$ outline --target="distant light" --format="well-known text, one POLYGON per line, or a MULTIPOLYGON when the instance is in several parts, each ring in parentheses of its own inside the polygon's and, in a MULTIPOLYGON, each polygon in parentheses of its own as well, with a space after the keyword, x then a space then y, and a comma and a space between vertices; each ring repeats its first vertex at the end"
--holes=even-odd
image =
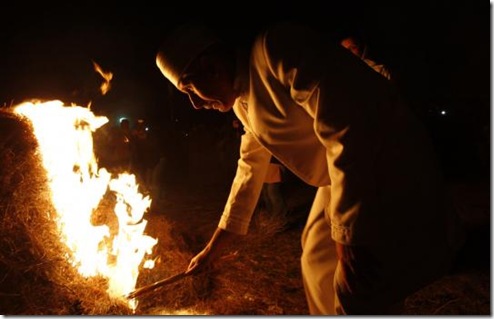
POLYGON ((149 127, 147 127, 146 126, 145 131, 149 131, 149 127))
POLYGON ((127 119, 126 117, 122 117, 119 119, 119 123, 120 123, 124 120, 128 120, 127 119))
POLYGON ((439 113, 442 115, 446 115, 446 111, 444 110, 443 110, 439 113))

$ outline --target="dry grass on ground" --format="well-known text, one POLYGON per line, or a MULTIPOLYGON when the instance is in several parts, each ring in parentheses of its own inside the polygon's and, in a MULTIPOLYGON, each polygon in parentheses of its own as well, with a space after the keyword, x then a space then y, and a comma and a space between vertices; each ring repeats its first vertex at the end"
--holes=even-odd
MULTIPOLYGON (((124 315, 132 313, 122 301, 111 299, 106 292, 107 282, 100 278, 85 279, 65 260, 66 249, 59 241, 45 173, 41 166, 35 140, 27 124, 7 113, 0 116, 0 162, 0 232, 0 313, 7 315, 124 315)), ((217 268, 193 277, 189 277, 140 297, 135 314, 147 315, 156 314, 273 315, 307 315, 307 309, 299 269, 300 237, 305 213, 301 209, 282 224, 259 211, 252 224, 251 232, 217 268)), ((160 256, 154 269, 141 271, 137 287, 144 286, 184 270, 189 260, 205 243, 214 229, 226 195, 226 188, 219 187, 212 193, 210 187, 182 188, 171 185, 157 209, 147 215, 149 221, 146 233, 159 240, 153 255, 160 256)), ((481 266, 467 262, 457 271, 410 297, 406 305, 406 315, 490 315, 490 260, 488 266, 483 258, 481 266)), ((487 250, 481 249, 478 254, 485 254, 487 250)), ((478 253, 467 258, 475 259, 478 253)))

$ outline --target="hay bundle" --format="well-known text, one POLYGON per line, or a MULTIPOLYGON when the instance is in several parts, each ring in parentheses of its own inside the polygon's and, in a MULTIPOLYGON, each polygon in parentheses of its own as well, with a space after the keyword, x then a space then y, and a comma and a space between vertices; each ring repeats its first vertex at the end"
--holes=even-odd
POLYGON ((99 314, 111 312, 121 314, 129 313, 127 307, 108 299, 104 280, 88 279, 81 277, 65 258, 68 253, 67 249, 60 241, 57 227, 54 221, 55 212, 50 199, 50 191, 37 149, 37 143, 28 123, 21 121, 10 113, 3 111, 0 115, 0 134, 6 137, 0 146, 0 160, 3 164, 0 168, 0 230, 2 234, 0 241, 0 313, 11 315, 59 315, 82 314, 99 314))
MULTIPOLYGON (((0 168, 0 230, 3 234, 0 238, 0 300, 0 313, 8 315, 72 315, 76 314, 99 315, 109 314, 122 315, 133 313, 124 302, 110 298, 107 293, 108 281, 103 278, 83 278, 65 257, 69 254, 68 248, 61 242, 55 219, 56 213, 51 201, 51 196, 45 170, 42 166, 40 155, 37 151, 37 142, 27 121, 20 120, 8 110, 0 112, 0 134, 5 137, 0 144, 0 160, 3 164, 0 168)), ((167 249, 167 259, 158 263, 159 267, 167 267, 172 259, 175 265, 179 259, 185 264, 186 258, 179 252, 177 246, 169 247, 162 245, 160 249, 167 249)), ((160 223, 160 240, 174 242, 167 234, 169 227, 160 223)), ((110 206, 111 199, 105 198, 104 203, 110 206)), ((171 266, 169 271, 175 270, 171 266)))

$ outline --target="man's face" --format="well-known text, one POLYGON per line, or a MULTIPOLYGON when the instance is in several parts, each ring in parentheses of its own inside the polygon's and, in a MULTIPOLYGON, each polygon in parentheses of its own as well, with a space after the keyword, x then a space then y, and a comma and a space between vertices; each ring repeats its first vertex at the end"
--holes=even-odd
POLYGON ((232 77, 223 66, 221 61, 217 60, 211 55, 207 55, 199 58, 188 69, 182 77, 179 83, 179 89, 188 95, 192 104, 195 109, 213 109, 222 112, 227 112, 231 110, 236 97, 233 88, 233 82, 232 77))
POLYGON ((346 38, 341 41, 341 45, 350 51, 357 56, 359 56, 359 58, 362 54, 360 46, 351 38, 346 38))

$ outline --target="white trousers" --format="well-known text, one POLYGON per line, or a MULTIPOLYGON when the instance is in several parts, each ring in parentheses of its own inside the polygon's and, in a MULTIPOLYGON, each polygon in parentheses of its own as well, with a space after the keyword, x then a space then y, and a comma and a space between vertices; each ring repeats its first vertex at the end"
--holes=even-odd
POLYGON ((334 305, 335 295, 333 287, 333 279, 338 259, 336 253, 334 242, 331 238, 330 222, 325 217, 324 209, 329 202, 330 196, 330 186, 325 186, 318 189, 301 238, 303 250, 301 260, 302 275, 309 311, 311 315, 321 315, 336 314, 334 305))
MULTIPOLYGON (((335 243, 331 236, 331 231, 329 218, 323 209, 328 206, 330 198, 330 186, 318 188, 301 238, 302 246, 301 268, 306 297, 309 309, 310 315, 353 314, 399 314, 404 300, 409 294, 444 274, 450 263, 450 253, 435 249, 435 255, 421 254, 423 245, 432 245, 435 243, 427 242, 416 245, 395 248, 390 247, 358 247, 348 246, 347 249, 351 249, 357 261, 354 263, 348 264, 338 260, 335 243)), ((418 241, 420 237, 416 237, 413 241, 418 241)))

